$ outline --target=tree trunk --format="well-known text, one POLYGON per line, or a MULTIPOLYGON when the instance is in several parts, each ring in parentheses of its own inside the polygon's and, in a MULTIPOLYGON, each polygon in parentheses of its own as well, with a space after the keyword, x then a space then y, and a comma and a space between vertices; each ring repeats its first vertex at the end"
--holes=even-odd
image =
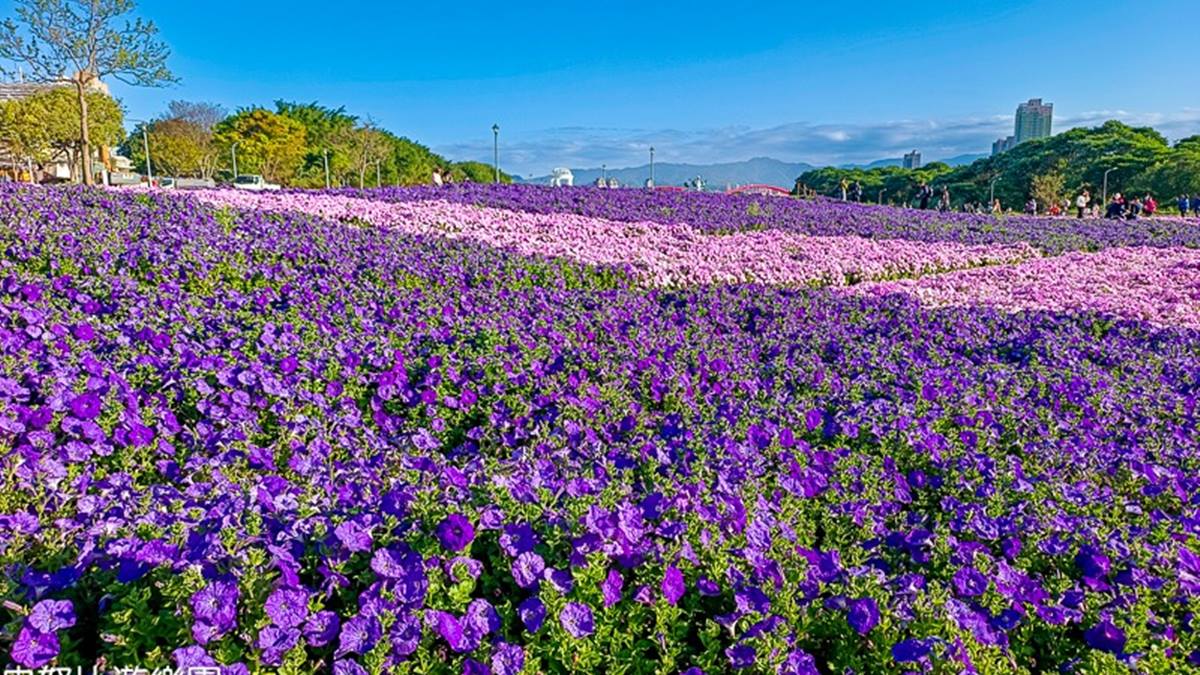
POLYGON ((84 80, 82 74, 76 78, 76 85, 80 114, 80 161, 83 177, 83 183, 90 186, 95 182, 92 173, 87 100, 84 80))

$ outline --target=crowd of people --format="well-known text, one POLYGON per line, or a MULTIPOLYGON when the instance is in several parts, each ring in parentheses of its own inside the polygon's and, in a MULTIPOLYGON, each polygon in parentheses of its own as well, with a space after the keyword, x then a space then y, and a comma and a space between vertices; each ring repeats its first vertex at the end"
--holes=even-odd
MULTIPOLYGON (((1129 220, 1160 215, 1160 206, 1151 194, 1140 197, 1115 193, 1105 206, 1102 199, 1094 200, 1089 190, 1084 188, 1073 199, 1066 199, 1043 206, 1031 195, 1025 203, 1023 211, 1026 215, 1073 216, 1077 218, 1101 218, 1129 220)), ((909 205, 922 210, 933 208, 945 212, 953 209, 949 187, 944 185, 937 189, 925 182, 920 182, 909 205)), ((957 210, 968 213, 1001 215, 1005 212, 999 199, 992 199, 978 202, 966 201, 957 210)), ((1182 194, 1175 200, 1180 217, 1200 217, 1200 193, 1192 195, 1182 194)), ((863 202, 864 187, 860 183, 841 179, 838 192, 842 201, 863 202)), ((797 178, 797 196, 801 184, 797 178)))

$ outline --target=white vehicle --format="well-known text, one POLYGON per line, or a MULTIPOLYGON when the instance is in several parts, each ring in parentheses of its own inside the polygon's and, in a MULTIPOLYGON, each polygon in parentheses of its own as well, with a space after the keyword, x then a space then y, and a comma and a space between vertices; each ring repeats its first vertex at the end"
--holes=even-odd
POLYGON ((237 177, 232 184, 235 189, 239 189, 253 191, 259 191, 278 190, 282 188, 279 185, 267 182, 261 175, 251 174, 242 174, 237 177))

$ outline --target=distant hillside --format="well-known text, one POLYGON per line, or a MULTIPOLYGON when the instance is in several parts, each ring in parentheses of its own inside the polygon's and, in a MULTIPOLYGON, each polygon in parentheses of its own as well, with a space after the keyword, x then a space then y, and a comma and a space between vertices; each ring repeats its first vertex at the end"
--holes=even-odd
POLYGON ((1073 197, 1084 187, 1089 188, 1094 198, 1099 199, 1104 188, 1104 174, 1109 168, 1108 193, 1154 194, 1164 206, 1179 193, 1200 193, 1200 136, 1181 139, 1172 146, 1162 134, 1151 128, 1134 128, 1114 120, 1093 129, 1076 128, 1049 137, 1026 142, 1007 152, 956 168, 940 179, 949 185, 958 199, 985 200, 991 193, 993 178, 995 195, 1006 206, 1020 207, 1034 190, 1034 177, 1042 177, 1042 185, 1061 185, 1049 197, 1040 189, 1038 202, 1073 197))
MULTIPOLYGON (((969 153, 948 158, 935 160, 925 159, 925 163, 939 162, 954 167, 968 165, 982 158, 988 157, 989 153, 969 153)), ((903 159, 899 157, 894 158, 886 158, 874 161, 867 164, 844 164, 837 167, 843 169, 871 169, 891 167, 902 167, 903 159)))
MULTIPOLYGON (((680 185, 699 176, 713 189, 720 189, 728 185, 763 184, 791 188, 796 178, 814 167, 805 163, 790 163, 763 157, 743 161, 703 165, 680 163, 655 163, 655 180, 659 186, 680 185)), ((643 166, 607 170, 607 176, 615 178, 624 185, 642 185, 649 176, 649 164, 643 166)), ((590 184, 602 175, 602 168, 579 169, 571 168, 576 185, 590 184)), ((530 183, 545 184, 551 180, 549 175, 521 181, 530 183)))

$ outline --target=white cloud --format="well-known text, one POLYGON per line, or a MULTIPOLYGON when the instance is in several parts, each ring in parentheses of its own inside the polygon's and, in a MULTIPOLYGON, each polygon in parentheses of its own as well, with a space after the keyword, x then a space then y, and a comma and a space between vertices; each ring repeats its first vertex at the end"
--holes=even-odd
MULTIPOLYGON (((763 129, 735 126, 690 131, 579 127, 551 128, 516 139, 502 139, 500 163, 522 175, 544 175, 557 166, 584 168, 642 166, 649 161, 649 147, 656 147, 656 161, 704 164, 738 161, 760 156, 818 165, 868 162, 896 156, 918 148, 927 161, 964 154, 989 152, 993 140, 1012 133, 1012 116, 998 115, 938 120, 902 120, 856 125, 796 122, 763 129)), ((1200 133, 1200 108, 1187 108, 1175 113, 1141 113, 1118 110, 1088 111, 1055 119, 1055 132, 1082 126, 1096 126, 1112 118, 1137 126, 1152 126, 1172 140, 1200 133)), ((433 149, 453 159, 477 159, 491 161, 491 143, 456 143, 437 146, 433 149)))

